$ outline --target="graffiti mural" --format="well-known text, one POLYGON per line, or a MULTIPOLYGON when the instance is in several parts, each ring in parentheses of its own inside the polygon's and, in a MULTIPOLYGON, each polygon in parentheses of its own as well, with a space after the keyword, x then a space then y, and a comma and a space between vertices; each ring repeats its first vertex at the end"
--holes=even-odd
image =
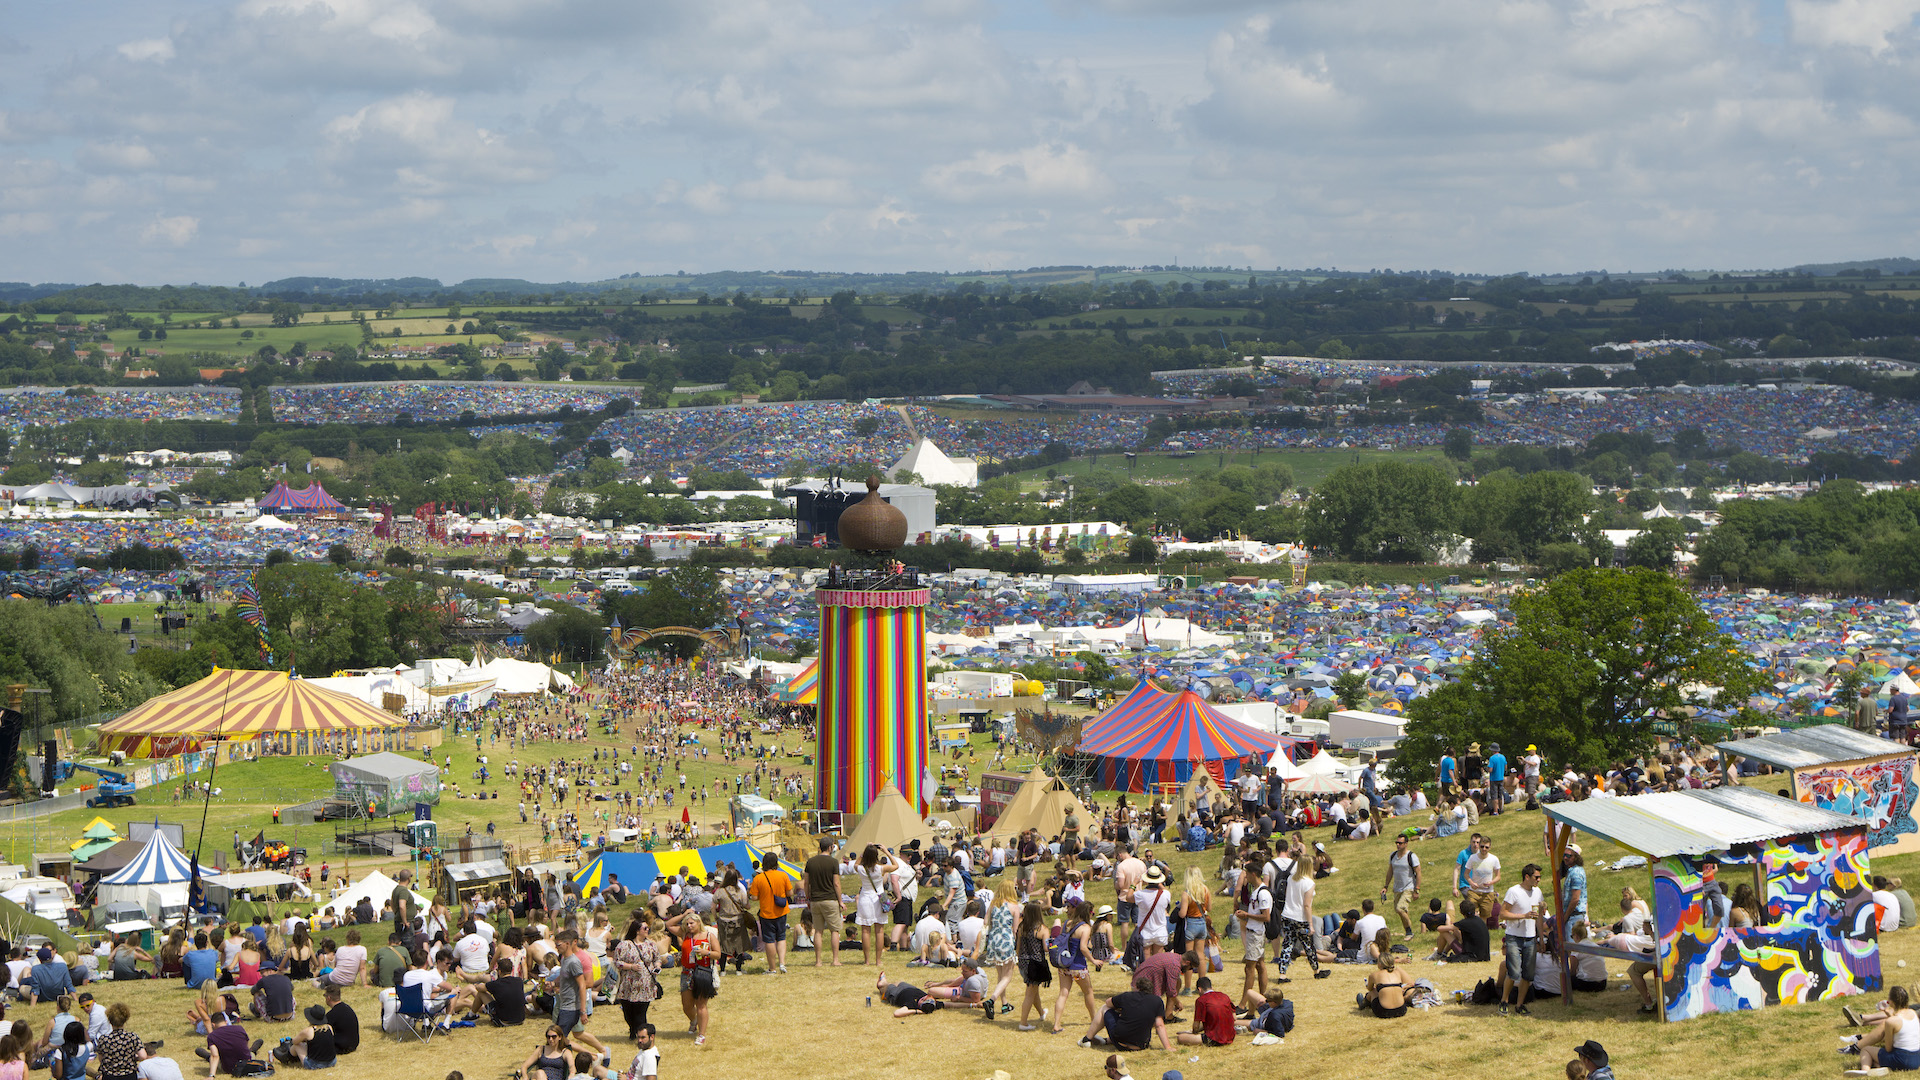
POLYGON ((1914 810, 1920 791, 1914 779, 1916 755, 1907 754, 1878 761, 1825 765, 1795 771, 1795 791, 1798 799, 1838 813, 1860 817, 1869 822, 1869 845, 1883 856, 1898 851, 1920 850, 1920 825, 1915 825, 1914 810))
POLYGON ((1679 855, 1654 861, 1652 868, 1658 926, 1659 971, 1668 1021, 1775 1004, 1815 1001, 1879 990, 1882 984, 1873 907, 1868 886, 1869 846, 1864 830, 1746 844, 1715 856, 1722 877, 1727 867, 1756 866, 1765 880, 1764 925, 1738 928, 1710 925, 1702 901, 1706 860, 1679 855))

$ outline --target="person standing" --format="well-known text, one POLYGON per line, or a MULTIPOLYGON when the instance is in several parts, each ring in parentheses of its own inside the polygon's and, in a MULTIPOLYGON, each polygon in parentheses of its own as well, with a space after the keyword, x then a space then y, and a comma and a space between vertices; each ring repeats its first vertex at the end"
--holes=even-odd
POLYGON ((1487 759, 1488 787, 1488 800, 1489 812, 1496 815, 1503 812, 1506 799, 1505 784, 1508 771, 1508 760, 1497 743, 1491 743, 1489 749, 1489 755, 1487 759))
POLYGON ((839 861, 833 854, 834 840, 822 837, 817 853, 808 859, 804 866, 807 884, 808 906, 815 938, 815 968, 821 966, 823 953, 832 952, 831 966, 842 966, 836 946, 844 926, 844 911, 840 892, 839 861))
POLYGON ((1031 829, 1023 831, 1020 837, 1017 852, 1018 869, 1017 874, 1017 888, 1019 897, 1023 903, 1030 895, 1039 858, 1039 846, 1036 832, 1031 829))
POLYGON ((1508 1012, 1507 998, 1510 991, 1514 998, 1514 1012, 1520 1015, 1530 1015, 1527 1000, 1535 958, 1539 922, 1543 914, 1543 897, 1538 885, 1540 870, 1538 865, 1529 863, 1523 868, 1521 882, 1509 888, 1503 900, 1501 910, 1505 925, 1504 951, 1506 978, 1501 997, 1500 1011, 1503 1016, 1508 1012))
POLYGON ((1877 711, 1873 699, 1873 691, 1869 688, 1863 687, 1859 692, 1854 711, 1853 725, 1855 729, 1867 734, 1875 734, 1878 728, 1877 711))
POLYGON ((1401 920, 1406 941, 1414 937, 1411 909, 1419 894, 1422 874, 1419 856, 1411 850, 1408 837, 1398 835, 1394 842, 1394 852, 1389 856, 1388 869, 1381 893, 1383 901, 1391 894, 1394 910, 1401 920))
MULTIPOLYGON (((1132 853, 1131 845, 1124 841, 1116 845, 1116 864, 1114 870, 1114 882, 1116 894, 1116 926, 1126 926, 1131 936, 1138 924, 1138 910, 1134 895, 1144 880, 1147 870, 1146 864, 1132 853)), ((1115 942, 1116 946, 1124 949, 1124 942, 1115 942)))
POLYGON ((662 962, 660 952, 651 935, 648 914, 642 911, 636 913, 629 923, 621 940, 612 949, 610 959, 616 973, 615 1001, 619 1004, 628 1027, 629 1037, 637 1039, 644 1029, 650 1029, 647 1012, 659 993, 657 974, 662 962))
POLYGON ((1911 739, 1910 695, 1897 684, 1889 700, 1888 715, 1889 738, 1898 743, 1909 744, 1911 739))
POLYGON ((780 867, 776 855, 767 853, 762 862, 761 870, 754 878, 749 891, 758 902, 759 934, 769 972, 786 973, 785 957, 788 926, 787 913, 790 906, 791 881, 780 867))
POLYGON ((1527 795, 1532 798, 1539 786, 1542 763, 1542 759, 1535 744, 1529 744, 1526 748, 1525 755, 1522 760, 1523 770, 1523 778, 1527 795))
POLYGON ((1316 979, 1327 977, 1332 972, 1322 970, 1311 927, 1314 919, 1313 906, 1316 888, 1311 860, 1296 855, 1286 887, 1285 898, 1280 917, 1282 921, 1280 953, 1277 958, 1280 982, 1290 981, 1287 973, 1296 950, 1301 951, 1307 959, 1316 979))
POLYGON ((397 883, 390 896, 391 908, 395 922, 395 930, 400 936, 400 944, 403 949, 410 949, 412 945, 413 921, 417 914, 415 897, 411 887, 412 877, 411 870, 402 869, 396 877, 397 883))
POLYGON ((1239 924, 1245 972, 1241 1007, 1250 1010, 1253 999, 1265 1000, 1269 990, 1265 968, 1268 920, 1277 916, 1273 909, 1273 893, 1264 878, 1247 876, 1243 906, 1233 914, 1239 924))
POLYGON ((1563 866, 1561 886, 1561 898, 1564 915, 1568 928, 1589 918, 1588 879, 1580 846, 1576 844, 1569 844, 1563 854, 1563 866))

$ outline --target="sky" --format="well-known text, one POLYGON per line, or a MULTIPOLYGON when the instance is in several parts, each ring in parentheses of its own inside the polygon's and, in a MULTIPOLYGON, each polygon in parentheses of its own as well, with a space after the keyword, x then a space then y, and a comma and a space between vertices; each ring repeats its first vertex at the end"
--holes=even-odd
POLYGON ((1001 270, 1060 264, 1441 269, 1483 273, 1759 268, 1920 253, 1920 204, 1910 197, 1920 160, 1920 0, 1020 0, 919 0, 9 0, 0 27, 0 280, 234 284, 298 275, 576 280, 687 270, 1001 270))

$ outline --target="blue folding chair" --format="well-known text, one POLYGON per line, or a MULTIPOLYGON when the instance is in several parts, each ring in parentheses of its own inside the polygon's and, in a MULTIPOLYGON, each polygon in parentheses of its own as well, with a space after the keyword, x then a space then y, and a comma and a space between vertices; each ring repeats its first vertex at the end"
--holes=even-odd
POLYGON ((401 985, 395 989, 399 1006, 398 1015, 405 1019, 409 1031, 422 1043, 429 1043, 438 1026, 437 1022, 445 1011, 446 1002, 429 1002, 426 997, 426 987, 416 984, 411 986, 401 985))

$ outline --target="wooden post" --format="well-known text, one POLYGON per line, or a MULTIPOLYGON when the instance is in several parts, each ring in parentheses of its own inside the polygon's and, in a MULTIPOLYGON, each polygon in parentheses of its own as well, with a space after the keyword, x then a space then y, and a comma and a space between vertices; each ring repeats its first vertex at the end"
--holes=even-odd
POLYGON ((1555 914, 1556 961, 1560 969, 1563 1004, 1572 1005, 1572 962, 1568 945, 1570 941, 1561 886, 1563 874, 1563 856, 1574 832, 1573 826, 1557 822, 1548 817, 1546 827, 1546 845, 1550 868, 1553 903, 1555 914))

